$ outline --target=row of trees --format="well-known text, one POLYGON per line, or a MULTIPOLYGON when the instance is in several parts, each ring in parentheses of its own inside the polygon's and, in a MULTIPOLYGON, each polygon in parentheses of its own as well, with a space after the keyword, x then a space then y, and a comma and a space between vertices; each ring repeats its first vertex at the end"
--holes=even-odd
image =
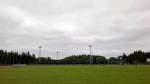
POLYGON ((34 54, 32 55, 28 52, 24 53, 24 52, 20 54, 17 52, 12 52, 14 51, 9 52, 5 50, 4 52, 4 50, 0 50, 0 64, 3 65, 19 64, 31 64, 35 63, 35 59, 36 59, 34 54))
POLYGON ((95 64, 131 64, 146 63, 146 59, 149 58, 150 58, 150 52, 136 51, 128 55, 125 54, 125 53, 121 56, 115 57, 111 57, 108 59, 107 60, 104 56, 96 55, 91 55, 93 56, 87 55, 75 55, 69 56, 63 59, 57 60, 52 59, 49 57, 39 57, 35 58, 37 57, 33 54, 28 53, 30 52, 24 52, 20 53, 11 51, 10 52, 2 50, 0 50, 0 64, 2 65, 6 64, 4 65, 19 64, 92 64, 90 63, 95 64), (90 59, 92 56, 92 60, 90 59))
MULTIPOLYGON (((92 59, 93 64, 145 64, 147 63, 146 59, 149 58, 150 58, 150 52, 144 52, 140 50, 139 51, 135 51, 132 53, 128 55, 127 56, 124 52, 122 56, 115 57, 111 57, 108 59, 107 60, 104 56, 94 55, 93 56, 93 61, 92 59)), ((91 60, 89 59, 90 57, 90 55, 74 55, 67 57, 62 60, 66 62, 66 63, 70 63, 77 64, 77 63, 82 64, 89 64, 91 60)))
POLYGON ((69 56, 63 59, 57 60, 52 59, 49 57, 39 57, 35 58, 37 57, 33 54, 32 56, 29 52, 24 52, 20 53, 11 51, 9 52, 5 50, 4 52, 4 50, 0 50, 0 64, 3 65, 19 64, 88 64, 92 62, 90 61, 92 61, 93 64, 105 64, 107 62, 105 57, 103 56, 95 55, 91 56, 93 57, 93 60, 91 60, 90 59, 90 55, 75 55, 69 56))
POLYGON ((93 57, 93 60, 90 60, 90 55, 71 55, 73 56, 69 56, 63 59, 57 60, 52 59, 49 57, 40 57, 36 58, 36 63, 39 64, 90 64, 92 61, 92 64, 105 64, 107 62, 105 57, 103 56, 95 55, 91 56, 93 57))
POLYGON ((107 62, 105 57, 104 56, 96 55, 91 55, 93 56, 87 55, 73 55, 68 57, 67 57, 61 60, 62 63, 69 64, 91 64, 89 63, 96 64, 106 64, 106 62, 107 62), (92 57, 93 60, 89 59, 92 57))
POLYGON ((109 60, 110 65, 111 64, 115 64, 119 63, 124 64, 146 64, 147 63, 146 60, 148 58, 150 58, 150 52, 144 52, 140 50, 139 51, 135 51, 132 53, 128 55, 127 56, 124 52, 122 56, 114 57, 110 57, 109 60))
POLYGON ((125 53, 121 56, 119 56, 123 58, 122 59, 123 63, 134 64, 138 64, 139 63, 143 64, 144 63, 145 64, 146 63, 146 59, 149 58, 150 58, 150 52, 144 52, 140 50, 138 51, 136 51, 128 55, 125 54, 125 53))

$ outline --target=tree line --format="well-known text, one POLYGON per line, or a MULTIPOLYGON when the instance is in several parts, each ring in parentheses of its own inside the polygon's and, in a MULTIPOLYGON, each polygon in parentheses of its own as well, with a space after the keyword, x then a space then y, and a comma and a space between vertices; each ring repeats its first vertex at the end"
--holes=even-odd
POLYGON ((106 64, 106 62, 107 62, 105 57, 104 56, 96 55, 88 55, 85 54, 81 55, 75 55, 69 56, 61 60, 62 63, 67 64, 92 64, 90 63, 95 64, 106 64))
POLYGON ((66 57, 62 59, 57 60, 53 59, 52 59, 49 57, 39 57, 36 59, 36 63, 39 64, 90 64, 91 62, 92 61, 92 64, 105 64, 106 60, 107 59, 103 56, 96 55, 92 55, 93 59, 93 60, 90 59, 91 56, 90 55, 86 55, 82 54, 84 55, 74 55, 66 57))
POLYGON ((147 63, 146 59, 149 58, 150 58, 150 52, 144 52, 140 50, 139 51, 135 51, 132 53, 128 55, 125 54, 125 53, 121 56, 124 63, 131 64, 140 64, 138 63, 143 64, 147 63))
POLYGON ((109 60, 110 64, 117 64, 118 62, 122 64, 146 64, 147 63, 146 59, 149 58, 150 58, 150 52, 144 52, 140 50, 138 51, 133 51, 135 52, 128 54, 130 55, 126 55, 124 52, 123 55, 116 57, 110 57, 109 60))
POLYGON ((29 52, 24 52, 20 53, 12 51, 9 52, 5 50, 0 50, 0 64, 3 65, 19 64, 31 64, 35 63, 35 59, 36 59, 34 54, 31 55, 29 52))
POLYGON ((146 59, 149 58, 150 58, 150 52, 144 52, 140 50, 138 51, 136 51, 128 55, 127 56, 124 52, 123 55, 115 57, 110 57, 109 59, 105 58, 107 56, 95 55, 85 55, 87 54, 75 55, 69 56, 62 59, 57 60, 53 59, 52 59, 49 57, 37 57, 33 54, 31 54, 28 52, 24 52, 20 53, 12 51, 9 52, 5 50, 0 50, 0 64, 3 65, 21 64, 140 64, 138 63, 142 64, 146 64, 146 59))

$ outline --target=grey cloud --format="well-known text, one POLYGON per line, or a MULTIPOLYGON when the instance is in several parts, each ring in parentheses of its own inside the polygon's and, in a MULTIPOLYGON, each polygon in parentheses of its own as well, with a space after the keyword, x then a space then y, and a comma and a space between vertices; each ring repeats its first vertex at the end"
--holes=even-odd
POLYGON ((93 0, 95 1, 87 0, 35 0, 37 1, 32 0, 26 1, 28 0, 0 0, 3 5, 0 6, 0 40, 1 38, 0 44, 1 48, 9 49, 12 50, 12 49, 24 51, 29 50, 32 52, 37 54, 39 45, 43 45, 43 56, 53 56, 55 59, 55 51, 59 50, 62 51, 62 57, 73 54, 88 53, 88 44, 92 44, 94 47, 95 54, 100 54, 108 56, 117 56, 124 52, 128 53, 137 49, 141 49, 147 51, 150 49, 147 45, 150 43, 149 36, 150 38, 149 29, 150 25, 149 24, 150 20, 149 16, 150 12, 149 0, 140 1, 142 0, 111 0, 113 1, 107 0, 93 0))

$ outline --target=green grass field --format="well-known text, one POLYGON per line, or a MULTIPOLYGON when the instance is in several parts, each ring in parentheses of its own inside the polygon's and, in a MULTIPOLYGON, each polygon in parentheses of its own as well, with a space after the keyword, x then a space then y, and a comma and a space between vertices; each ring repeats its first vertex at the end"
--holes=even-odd
POLYGON ((79 65, 77 66, 27 66, 15 68, 13 67, 0 67, 0 84, 150 84, 150 66, 146 66, 142 65, 138 66, 104 66, 92 65, 94 66, 86 65, 79 65))

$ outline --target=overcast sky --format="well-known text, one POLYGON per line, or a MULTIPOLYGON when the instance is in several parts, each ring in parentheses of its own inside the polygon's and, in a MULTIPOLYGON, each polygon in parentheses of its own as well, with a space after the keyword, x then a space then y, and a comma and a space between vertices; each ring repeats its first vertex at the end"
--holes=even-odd
POLYGON ((150 0, 0 0, 0 49, 14 50, 19 52, 24 51, 29 51, 36 54, 38 57, 38 46, 42 45, 42 56, 50 56, 55 59, 57 50, 61 52, 61 58, 68 55, 77 54, 88 54, 89 50, 88 45, 91 44, 93 45, 93 53, 95 54, 107 56, 116 56, 120 55, 124 52, 127 53, 132 52, 135 50, 139 50, 150 51, 150 0))

